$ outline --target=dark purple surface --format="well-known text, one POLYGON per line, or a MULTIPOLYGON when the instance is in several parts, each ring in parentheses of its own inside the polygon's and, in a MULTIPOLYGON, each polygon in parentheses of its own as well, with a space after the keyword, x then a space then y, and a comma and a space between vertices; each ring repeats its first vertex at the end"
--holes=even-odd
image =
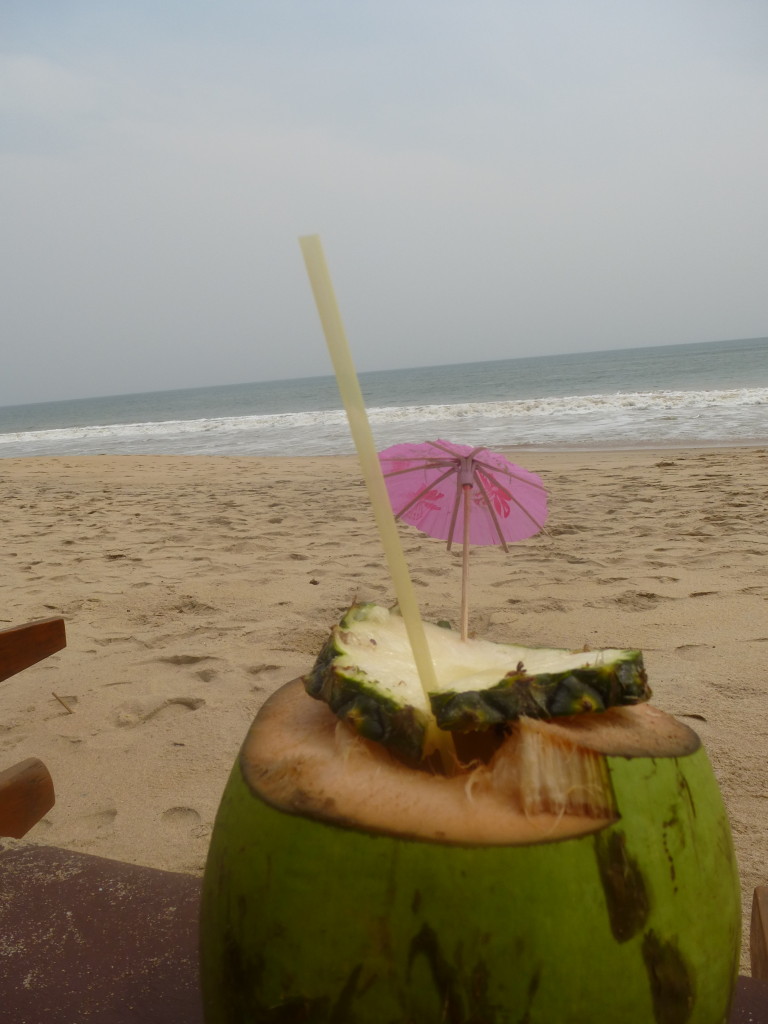
MULTIPOLYGON (((0 840, 0 1021, 18 1024, 203 1024, 198 977, 198 916, 201 880, 197 877, 152 869, 50 847, 3 844, 0 840)), ((738 984, 729 1024, 768 1024, 768 982, 742 976, 738 984)))
POLYGON ((54 848, 38 846, 7 848, 0 841, 0 1020, 15 1024, 203 1024, 198 979, 198 918, 200 878, 156 870, 54 848))

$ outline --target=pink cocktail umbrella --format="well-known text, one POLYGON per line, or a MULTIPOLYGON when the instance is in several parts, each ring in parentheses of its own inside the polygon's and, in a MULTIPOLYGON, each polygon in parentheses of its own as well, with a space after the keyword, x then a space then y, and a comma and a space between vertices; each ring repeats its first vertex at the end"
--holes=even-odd
POLYGON ((547 517, 547 495, 540 478, 498 454, 483 448, 437 440, 420 443, 395 445, 378 454, 395 517, 436 539, 447 540, 448 550, 457 539, 463 546, 462 575, 461 635, 466 640, 468 629, 468 561, 470 544, 502 546, 507 552, 507 543, 525 539, 540 531, 547 517))

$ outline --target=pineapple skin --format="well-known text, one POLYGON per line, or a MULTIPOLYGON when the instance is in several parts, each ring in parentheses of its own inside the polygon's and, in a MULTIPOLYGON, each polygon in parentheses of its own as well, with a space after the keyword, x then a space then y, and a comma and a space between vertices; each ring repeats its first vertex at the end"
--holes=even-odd
MULTIPOLYGON (((495 686, 481 690, 447 691, 429 694, 431 710, 439 728, 448 731, 465 732, 483 730, 513 721, 521 716, 544 718, 588 712, 599 712, 616 705, 631 705, 650 700, 651 694, 640 650, 627 650, 607 664, 547 673, 531 674, 525 671, 524 661, 507 672, 495 686)), ((305 689, 310 696, 325 702, 338 717, 346 721, 367 739, 379 742, 411 764, 418 763, 424 755, 429 723, 426 711, 396 700, 376 687, 376 681, 359 667, 338 665, 336 659, 347 653, 345 631, 378 610, 375 604, 352 605, 338 625, 334 626, 312 669, 304 678, 305 689)))
POLYGON ((339 1024, 589 1024, 599 1020, 636 1024, 720 1024, 726 1020, 739 963, 740 903, 738 877, 725 808, 703 747, 682 757, 606 757, 620 818, 592 835, 522 846, 451 845, 359 830, 303 815, 300 789, 292 809, 276 808, 261 798, 246 774, 246 741, 225 790, 215 825, 204 881, 201 920, 202 982, 206 1024, 339 1024))
POLYGON ((431 706, 439 727, 445 730, 464 732, 487 728, 525 716, 542 719, 591 712, 601 712, 610 707, 632 705, 650 700, 651 694, 640 651, 628 651, 625 657, 602 666, 531 675, 522 668, 510 671, 494 687, 477 691, 447 692, 429 695, 431 706))
POLYGON ((399 703, 376 688, 365 672, 352 668, 341 669, 333 661, 344 653, 343 633, 346 617, 338 627, 334 627, 310 672, 303 679, 305 690, 313 698, 324 701, 339 718, 345 721, 365 738, 381 743, 408 763, 418 763, 423 755, 429 720, 425 712, 410 705, 399 703))

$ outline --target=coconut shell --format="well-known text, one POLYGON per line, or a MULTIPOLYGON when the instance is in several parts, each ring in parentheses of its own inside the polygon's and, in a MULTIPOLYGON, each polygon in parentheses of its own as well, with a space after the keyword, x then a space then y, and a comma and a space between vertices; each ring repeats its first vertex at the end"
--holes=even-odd
MULTIPOLYGON (((654 728, 667 737, 654 752, 604 753, 616 807, 609 820, 576 818, 575 824, 542 814, 534 820, 497 804, 476 810, 476 795, 464 780, 464 807, 478 818, 467 834, 455 831, 451 814, 454 780, 441 780, 430 789, 430 776, 378 756, 359 740, 339 742, 338 726, 328 708, 307 698, 299 684, 290 684, 271 699, 254 722, 227 784, 215 825, 204 882, 201 924, 203 993, 207 1024, 254 1022, 343 1022, 349 1024, 592 1024, 595 1020, 635 1024, 719 1024, 726 1019, 739 960, 740 903, 738 879, 726 813, 705 752, 688 728, 653 708, 654 728), (322 770, 324 746, 337 781, 346 775, 348 796, 322 770), (480 836, 479 820, 502 819, 500 834, 480 836), (391 785, 390 772, 401 777, 400 787, 391 785), (425 785, 425 798, 408 792, 425 785), (449 796, 436 796, 443 782, 449 796)), ((607 745, 587 728, 594 750, 607 745)), ((608 746, 625 749, 613 734, 608 746)))

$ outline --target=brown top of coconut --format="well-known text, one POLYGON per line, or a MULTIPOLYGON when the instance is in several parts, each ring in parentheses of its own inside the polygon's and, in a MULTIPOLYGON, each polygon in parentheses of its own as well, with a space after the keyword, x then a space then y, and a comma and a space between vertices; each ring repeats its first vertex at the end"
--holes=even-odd
POLYGON ((599 830, 617 817, 605 756, 681 757, 698 749, 698 736, 684 724, 648 705, 546 722, 523 719, 487 761, 464 766, 452 778, 408 767, 391 756, 381 745, 359 738, 322 703, 307 696, 299 679, 269 697, 243 743, 241 765, 247 785, 269 804, 289 812, 390 835, 466 845, 525 844, 566 839, 599 830))
POLYGON ((700 737, 690 727, 650 704, 613 707, 603 713, 588 713, 550 719, 546 722, 547 729, 555 735, 560 735, 581 746, 612 756, 676 757, 694 753, 701 745, 700 737))
POLYGON ((465 766, 452 778, 408 767, 391 756, 382 746, 360 739, 323 704, 307 696, 300 679, 283 687, 267 701, 254 722, 242 748, 240 762, 245 781, 257 795, 281 810, 367 831, 456 844, 523 844, 560 840, 599 830, 617 818, 605 755, 662 757, 683 755, 698 749, 698 737, 686 726, 649 705, 559 720, 556 724, 523 720, 487 763, 465 766), (586 717, 594 720, 584 727, 586 717))

